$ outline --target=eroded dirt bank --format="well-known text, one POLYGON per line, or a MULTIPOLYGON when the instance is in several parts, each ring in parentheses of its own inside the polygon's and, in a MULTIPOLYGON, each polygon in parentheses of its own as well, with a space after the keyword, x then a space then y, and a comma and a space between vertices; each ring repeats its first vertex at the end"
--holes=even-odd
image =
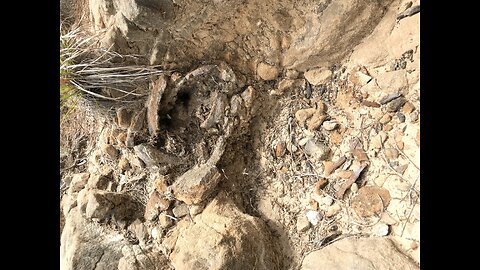
MULTIPOLYGON (((62 156, 61 221, 61 269, 305 269, 351 269, 351 262, 364 269, 419 269, 420 225, 420 84, 419 1, 356 1, 352 0, 306 1, 90 0, 84 2, 83 28, 99 36, 99 46, 126 55, 124 64, 157 66, 163 73, 153 77, 144 88, 134 90, 141 96, 129 103, 105 103, 98 109, 98 103, 85 101, 78 106, 75 117, 62 126, 63 142, 68 151, 62 156)), ((118 96, 116 89, 100 89, 103 95, 118 96)))

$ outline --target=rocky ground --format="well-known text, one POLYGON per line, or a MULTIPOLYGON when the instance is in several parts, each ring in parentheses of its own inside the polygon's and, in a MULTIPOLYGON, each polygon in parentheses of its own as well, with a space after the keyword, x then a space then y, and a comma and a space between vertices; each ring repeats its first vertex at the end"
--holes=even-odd
POLYGON ((300 3, 296 1, 250 1, 241 5, 220 0, 205 4, 200 1, 120 1, 98 0, 88 4, 90 30, 103 35, 99 46, 108 46, 121 53, 147 56, 138 63, 161 66, 165 72, 151 80, 145 97, 135 102, 99 105, 86 99, 62 126, 61 157, 61 269, 353 269, 420 269, 420 84, 419 1, 367 1, 337 0, 300 3))

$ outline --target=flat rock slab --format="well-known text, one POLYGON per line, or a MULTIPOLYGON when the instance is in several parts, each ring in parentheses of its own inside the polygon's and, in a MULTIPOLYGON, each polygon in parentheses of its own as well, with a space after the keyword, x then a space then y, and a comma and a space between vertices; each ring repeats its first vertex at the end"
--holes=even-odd
POLYGON ((354 269, 359 270, 374 270, 378 269, 387 270, 407 270, 420 269, 418 265, 411 259, 399 251, 394 245, 392 241, 387 238, 352 238, 354 237, 340 240, 320 250, 314 251, 308 254, 304 259, 302 263, 301 270, 314 270, 325 269, 348 270, 354 269))

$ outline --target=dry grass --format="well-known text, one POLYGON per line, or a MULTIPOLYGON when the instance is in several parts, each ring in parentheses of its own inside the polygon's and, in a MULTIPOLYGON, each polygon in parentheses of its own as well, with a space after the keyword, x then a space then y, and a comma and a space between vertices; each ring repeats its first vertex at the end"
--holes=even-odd
POLYGON ((142 93, 147 87, 149 82, 156 76, 164 72, 157 66, 127 65, 125 63, 136 57, 129 55, 122 55, 107 49, 99 48, 99 41, 102 33, 91 35, 78 27, 60 36, 61 51, 60 49, 61 60, 60 67, 61 81, 66 84, 83 93, 85 97, 90 97, 107 100, 126 102, 145 95, 147 93, 142 93), (116 92, 117 94, 113 96, 107 93, 116 92))

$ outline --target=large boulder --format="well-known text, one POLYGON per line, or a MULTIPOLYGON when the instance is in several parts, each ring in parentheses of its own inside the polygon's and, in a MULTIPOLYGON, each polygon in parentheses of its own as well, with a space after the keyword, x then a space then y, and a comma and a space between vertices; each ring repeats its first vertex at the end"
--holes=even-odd
POLYGON ((128 243, 122 236, 113 232, 110 232, 96 223, 87 221, 82 215, 79 208, 75 207, 65 216, 66 220, 61 237, 60 256, 60 270, 86 270, 117 269, 118 263, 120 259, 123 255, 121 251, 122 247, 128 243))
POLYGON ((313 270, 328 269, 347 270, 351 269, 362 270, 372 270, 376 269, 389 270, 415 270, 420 268, 410 258, 398 251, 391 240, 387 238, 357 238, 353 237, 340 240, 320 250, 314 251, 308 254, 304 259, 302 263, 301 270, 313 270))
POLYGON ((200 59, 221 59, 246 73, 254 74, 259 67, 259 74, 265 74, 264 79, 273 80, 282 68, 293 68, 303 72, 314 67, 328 67, 339 62, 374 29, 384 15, 386 7, 391 4, 393 0, 379 1, 344 0, 322 1, 310 1, 300 4, 296 1, 256 0, 241 4, 237 1, 161 0, 90 0, 90 12, 92 16, 92 23, 97 30, 107 28, 105 40, 111 40, 105 46, 115 42, 119 50, 128 53, 143 53, 151 64, 165 64, 185 67, 200 59))
POLYGON ((170 258, 175 269, 206 269, 212 270, 219 269, 281 269, 280 256, 276 254, 273 240, 265 224, 259 219, 241 212, 224 193, 220 193, 205 209, 202 213, 196 216, 193 222, 181 230, 170 258))

